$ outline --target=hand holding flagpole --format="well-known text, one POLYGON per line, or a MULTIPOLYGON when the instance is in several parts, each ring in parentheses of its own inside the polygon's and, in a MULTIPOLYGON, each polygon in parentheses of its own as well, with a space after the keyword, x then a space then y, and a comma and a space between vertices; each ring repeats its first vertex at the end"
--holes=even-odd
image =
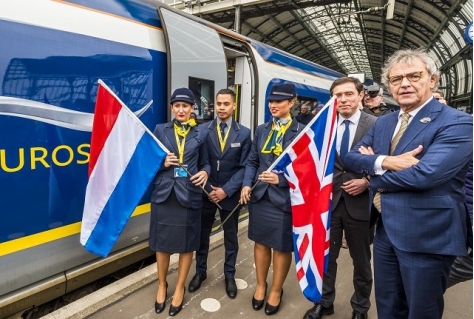
MULTIPOLYGON (((218 227, 218 229, 222 228, 223 226, 226 222, 234 213, 240 206, 245 206, 246 203, 243 203, 243 204, 239 202, 225 219, 221 223, 218 227)), ((250 195, 252 191, 260 181, 261 180, 257 180, 257 181, 252 187, 249 192, 249 196, 250 195)))
MULTIPOLYGON (((222 207, 213 199, 212 198, 209 193, 205 190, 205 186, 204 188, 205 183, 204 183, 200 185, 200 186, 203 191, 208 197, 218 208, 222 210, 222 207)), ((186 167, 181 164, 178 164, 180 168, 182 168, 189 176, 193 176, 187 169, 186 167)))

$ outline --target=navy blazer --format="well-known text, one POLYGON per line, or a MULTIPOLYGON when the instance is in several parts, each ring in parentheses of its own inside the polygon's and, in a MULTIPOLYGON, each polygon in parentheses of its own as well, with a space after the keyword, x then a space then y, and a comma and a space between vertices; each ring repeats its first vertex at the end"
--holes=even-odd
MULTIPOLYGON (((258 126, 255 133, 249 157, 245 171, 242 186, 248 186, 252 187, 257 181, 260 174, 268 169, 271 165, 278 157, 272 153, 268 154, 260 153, 272 128, 272 120, 258 126)), ((270 184, 263 182, 259 182, 252 191, 250 202, 256 202, 261 199, 268 189, 268 195, 273 203, 288 213, 291 213, 291 204, 289 187, 286 179, 282 173, 278 174, 279 180, 279 185, 270 184)), ((301 131, 305 126, 294 119, 283 137, 283 150, 287 147, 301 131)))
MULTIPOLYGON (((191 182, 189 176, 185 178, 174 176, 174 169, 178 166, 171 166, 167 168, 163 164, 155 177, 153 182, 154 186, 151 198, 151 202, 156 204, 164 202, 169 196, 173 189, 179 201, 183 206, 194 209, 200 209, 202 205, 202 189, 191 182)), ((183 164, 188 165, 187 169, 192 176, 202 170, 206 171, 209 176, 210 170, 205 143, 205 133, 196 126, 191 128, 186 137, 183 164)), ((154 134, 168 150, 178 156, 178 149, 172 121, 164 124, 160 124, 155 127, 154 134)))
MULTIPOLYGON (((252 142, 250 129, 232 120, 228 137, 223 152, 221 152, 220 144, 217 134, 217 119, 200 125, 200 129, 205 133, 206 139, 206 148, 208 152, 209 162, 211 169, 208 181, 206 185, 206 191, 211 192, 212 190, 211 185, 222 188, 228 196, 218 204, 225 210, 232 211, 238 203, 245 169, 252 142)), ((208 203, 205 200, 204 204, 208 203)))
POLYGON ((344 160, 345 167, 354 171, 371 174, 371 191, 381 193, 382 215, 384 227, 391 242, 398 248, 405 251, 449 255, 466 255, 466 235, 467 229, 465 200, 463 187, 465 175, 472 160, 473 144, 473 120, 471 116, 431 99, 413 118, 399 142, 392 155, 398 155, 413 150, 419 145, 423 145, 423 151, 416 157, 421 161, 412 167, 398 171, 388 171, 381 175, 374 175, 374 164, 378 155, 388 155, 392 138, 398 119, 399 111, 380 117, 362 140, 348 154, 344 160), (361 145, 372 147, 376 155, 362 155, 357 151, 361 145))
MULTIPOLYGON (((355 179, 363 178, 365 175, 359 172, 355 172, 348 170, 343 164, 341 159, 337 153, 334 167, 333 178, 333 185, 332 210, 334 210, 338 204, 341 197, 344 191, 341 187, 343 183, 355 179)), ((362 221, 369 221, 370 216, 368 208, 369 206, 369 193, 367 190, 356 196, 353 196, 348 194, 344 194, 344 201, 348 214, 354 219, 362 221)), ((352 146, 356 145, 370 129, 377 119, 376 117, 361 111, 361 115, 351 147, 352 146)))

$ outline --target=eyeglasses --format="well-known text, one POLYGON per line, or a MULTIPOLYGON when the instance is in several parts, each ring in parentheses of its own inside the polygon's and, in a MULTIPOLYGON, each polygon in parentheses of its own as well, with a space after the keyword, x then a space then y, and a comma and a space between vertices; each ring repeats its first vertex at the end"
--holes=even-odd
POLYGON ((405 75, 397 75, 393 76, 388 79, 391 85, 398 85, 402 82, 405 77, 411 82, 416 82, 420 80, 422 76, 423 72, 424 71, 418 71, 420 72, 415 72, 409 73, 405 75))

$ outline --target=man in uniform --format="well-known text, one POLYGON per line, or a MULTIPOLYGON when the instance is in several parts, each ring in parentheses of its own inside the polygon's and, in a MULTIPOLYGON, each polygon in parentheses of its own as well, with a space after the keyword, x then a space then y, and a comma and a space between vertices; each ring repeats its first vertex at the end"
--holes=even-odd
MULTIPOLYGON (((250 130, 236 122, 232 116, 236 108, 235 93, 229 89, 222 89, 217 93, 215 107, 216 117, 213 121, 200 125, 200 129, 207 131, 206 140, 211 170, 206 189, 209 193, 211 200, 206 196, 203 200, 203 207, 201 213, 201 233, 200 246, 196 254, 196 272, 189 285, 189 291, 193 292, 199 289, 202 283, 207 277, 207 260, 209 249, 210 235, 217 208, 216 202, 223 208, 219 210, 221 222, 227 218, 239 201, 244 171, 251 145, 251 139, 250 130)), ((234 299, 237 294, 237 288, 235 280, 235 267, 238 250, 238 225, 239 209, 223 224, 225 255, 224 269, 226 292, 230 299, 234 299)))

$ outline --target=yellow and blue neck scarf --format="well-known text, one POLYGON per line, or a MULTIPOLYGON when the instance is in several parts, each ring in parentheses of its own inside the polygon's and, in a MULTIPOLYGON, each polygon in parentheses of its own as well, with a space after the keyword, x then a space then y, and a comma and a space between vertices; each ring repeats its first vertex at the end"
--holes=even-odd
POLYGON ((196 123, 194 119, 191 119, 187 122, 180 122, 175 119, 173 120, 175 133, 180 137, 184 139, 192 127, 196 126, 196 123))
POLYGON ((283 142, 283 137, 286 131, 290 126, 292 122, 291 116, 287 116, 289 117, 283 119, 273 118, 272 129, 269 134, 265 143, 261 151, 262 154, 268 154, 272 153, 278 156, 282 153, 283 149, 282 140, 283 142))

